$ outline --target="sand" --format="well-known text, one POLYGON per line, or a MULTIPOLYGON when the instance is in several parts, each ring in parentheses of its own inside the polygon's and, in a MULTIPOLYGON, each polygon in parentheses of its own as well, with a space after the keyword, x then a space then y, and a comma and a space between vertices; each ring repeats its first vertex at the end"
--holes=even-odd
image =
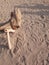
POLYGON ((15 33, 10 34, 11 38, 11 43, 14 44, 15 44, 15 52, 14 50, 15 55, 13 57, 9 51, 7 39, 7 37, 6 33, 4 33, 0 31, 0 65, 49 65, 49 0, 0 0, 0 23, 2 23, 6 22, 10 19, 10 15, 11 13, 14 9, 14 7, 19 8, 21 10, 22 14, 22 26, 18 29, 17 29, 15 33))

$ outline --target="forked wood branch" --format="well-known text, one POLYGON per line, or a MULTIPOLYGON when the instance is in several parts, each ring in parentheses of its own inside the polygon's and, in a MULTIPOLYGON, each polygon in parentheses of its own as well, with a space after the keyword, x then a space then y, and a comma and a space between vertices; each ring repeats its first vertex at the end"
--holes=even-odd
POLYGON ((21 21, 22 17, 21 12, 20 10, 16 8, 13 13, 10 20, 10 23, 7 23, 7 24, 0 27, 0 30, 4 30, 7 34, 8 41, 9 49, 12 50, 12 46, 10 40, 10 32, 14 33, 16 29, 20 27, 21 25, 22 19, 21 21))

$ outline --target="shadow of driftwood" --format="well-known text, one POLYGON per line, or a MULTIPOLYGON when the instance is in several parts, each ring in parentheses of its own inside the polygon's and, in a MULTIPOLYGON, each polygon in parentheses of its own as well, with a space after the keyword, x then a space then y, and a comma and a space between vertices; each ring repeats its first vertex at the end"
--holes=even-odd
POLYGON ((10 18, 9 20, 3 23, 0 23, 0 27, 4 25, 5 25, 10 22, 10 18))
POLYGON ((23 11, 24 14, 29 14, 40 15, 44 15, 47 16, 45 15, 49 16, 49 11, 43 11, 31 12, 23 11))
MULTIPOLYGON (((0 27, 5 25, 9 23, 10 22, 10 18, 9 20, 4 22, 5 23, 0 23, 0 27)), ((4 33, 4 30, 0 30, 0 34, 4 33)))
POLYGON ((49 5, 39 4, 34 4, 30 5, 30 6, 26 4, 21 4, 23 5, 15 5, 15 7, 20 8, 26 8, 37 9, 45 9, 49 10, 49 5))
MULTIPOLYGON (((10 19, 4 23, 0 23, 0 27, 5 25, 9 23, 10 21, 10 19)), ((0 34, 4 33, 4 30, 0 30, 0 34)))
POLYGON ((0 48, 3 48, 6 49, 4 48, 9 49, 7 45, 2 45, 4 44, 0 45, 0 48))
POLYGON ((4 30, 0 30, 0 34, 4 33, 4 30))
POLYGON ((30 5, 23 4, 25 5, 17 5, 14 7, 20 8, 24 8, 35 9, 39 9, 41 11, 30 12, 30 10, 26 11, 21 12, 25 14, 30 14, 39 15, 43 15, 47 16, 45 15, 49 16, 49 9, 49 5, 39 4, 35 4, 28 6, 30 5), (42 10, 40 9, 44 9, 44 11, 42 10), (46 11, 47 9, 48 11, 46 11))

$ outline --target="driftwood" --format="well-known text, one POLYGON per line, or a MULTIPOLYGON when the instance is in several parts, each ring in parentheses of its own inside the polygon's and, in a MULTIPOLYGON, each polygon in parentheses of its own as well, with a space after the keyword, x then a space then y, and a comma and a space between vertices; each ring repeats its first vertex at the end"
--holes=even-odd
POLYGON ((16 32, 14 31, 21 26, 21 19, 22 17, 21 12, 17 7, 16 9, 15 7, 14 12, 11 13, 11 20, 10 18, 9 23, 4 24, 6 25, 1 25, 0 28, 0 30, 5 30, 3 31, 7 33, 8 42, 9 48, 12 52, 12 46, 10 40, 10 34, 9 36, 10 32, 12 33, 16 32))

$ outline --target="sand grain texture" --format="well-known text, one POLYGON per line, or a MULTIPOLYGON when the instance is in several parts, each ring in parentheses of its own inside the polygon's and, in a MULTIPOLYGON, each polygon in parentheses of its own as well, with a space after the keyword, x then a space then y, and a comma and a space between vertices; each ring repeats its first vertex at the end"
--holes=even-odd
POLYGON ((15 44, 15 49, 14 54, 15 52, 15 57, 11 57, 13 56, 9 53, 8 43, 7 42, 7 38, 6 34, 0 31, 0 65, 49 65, 49 0, 0 0, 0 23, 3 23, 9 20, 10 18, 10 13, 14 10, 14 6, 18 8, 20 8, 20 9, 22 12, 23 17, 22 20, 23 18, 22 22, 22 26, 17 30, 16 30, 15 34, 10 34, 11 38, 11 43, 14 44, 15 44))

